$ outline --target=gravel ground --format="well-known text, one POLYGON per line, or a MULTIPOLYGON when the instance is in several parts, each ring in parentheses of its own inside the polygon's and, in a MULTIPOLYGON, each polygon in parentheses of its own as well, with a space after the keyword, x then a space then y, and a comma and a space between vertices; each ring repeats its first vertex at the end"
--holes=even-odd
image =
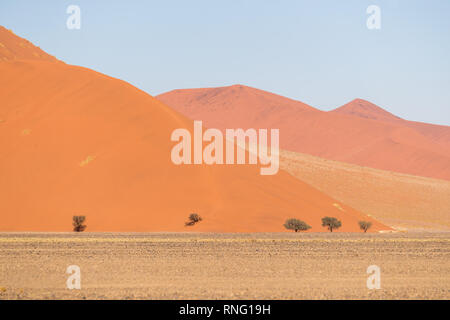
POLYGON ((113 233, 0 233, 0 299, 450 299, 450 233, 391 233, 387 234, 303 233, 214 234, 204 233, 139 233, 135 234, 113 233), (81 289, 67 290, 66 282, 69 275, 65 272, 69 265, 78 265, 81 271, 81 289), (368 276, 366 272, 369 265, 378 265, 381 269, 381 288, 369 290, 366 284, 368 276))

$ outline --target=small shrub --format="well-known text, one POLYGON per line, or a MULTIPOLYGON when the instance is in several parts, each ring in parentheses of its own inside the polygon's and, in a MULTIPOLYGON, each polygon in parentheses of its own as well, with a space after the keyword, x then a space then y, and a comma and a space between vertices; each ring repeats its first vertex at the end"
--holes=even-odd
POLYGON ((291 219, 287 219, 284 225, 285 228, 289 230, 293 230, 296 232, 301 231, 305 231, 311 228, 308 224, 303 221, 293 218, 289 218, 291 219))
POLYGON ((76 232, 81 232, 85 230, 87 226, 83 224, 85 222, 86 218, 85 216, 73 216, 73 231, 76 232))
POLYGON ((333 232, 333 229, 337 229, 342 226, 341 221, 334 217, 325 217, 323 218, 322 219, 322 226, 326 227, 331 231, 329 232, 333 232))
POLYGON ((188 218, 190 220, 187 222, 185 222, 185 226, 192 226, 201 221, 202 221, 202 218, 196 213, 191 213, 188 218))
POLYGON ((367 231, 372 225, 372 223, 367 221, 359 221, 359 223, 360 229, 364 231, 364 232, 368 232, 367 231))

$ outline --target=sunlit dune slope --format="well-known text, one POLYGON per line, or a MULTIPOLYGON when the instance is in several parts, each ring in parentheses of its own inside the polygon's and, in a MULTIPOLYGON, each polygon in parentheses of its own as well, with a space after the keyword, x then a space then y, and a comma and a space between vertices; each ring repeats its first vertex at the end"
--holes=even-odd
POLYGON ((310 231, 325 231, 320 220, 322 216, 334 216, 342 220, 343 226, 339 231, 360 231, 356 222, 362 219, 374 221, 372 232, 388 228, 282 171, 273 176, 261 176, 257 166, 245 165, 224 166, 220 165, 173 165, 170 156, 174 142, 169 141, 172 131, 177 128, 187 128, 192 132, 192 122, 149 95, 124 82, 84 68, 49 62, 15 60, 0 63, 0 177, 0 231, 71 231, 72 215, 86 215, 88 231, 207 231, 238 232, 283 231, 282 225, 287 218, 296 217, 305 221, 313 227, 310 231), (198 212, 204 220, 194 227, 185 227, 184 223, 191 212, 198 212))
POLYGON ((335 198, 375 218, 400 230, 427 230, 450 231, 450 181, 441 180, 409 175, 369 168, 325 159, 309 155, 285 151, 281 151, 281 167, 293 175, 335 198))
POLYGON ((2 26, 0 26, 0 61, 4 61, 20 59, 35 60, 46 61, 59 62, 56 58, 48 54, 42 50, 38 47, 34 46, 31 42, 14 34, 13 30, 9 30, 2 26))

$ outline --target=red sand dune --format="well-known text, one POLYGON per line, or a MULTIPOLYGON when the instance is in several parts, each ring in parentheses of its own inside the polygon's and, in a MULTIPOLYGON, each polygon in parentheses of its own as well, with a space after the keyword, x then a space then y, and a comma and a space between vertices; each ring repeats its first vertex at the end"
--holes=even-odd
POLYGON ((330 112, 333 113, 347 114, 370 119, 374 119, 394 123, 399 126, 410 127, 420 134, 424 136, 432 142, 439 144, 448 150, 450 147, 450 126, 437 125, 419 122, 408 121, 398 117, 386 111, 374 104, 361 99, 355 99, 349 103, 330 112))
POLYGON ((0 61, 4 61, 20 59, 36 60, 57 62, 58 60, 54 57, 48 54, 39 48, 35 46, 27 40, 17 36, 12 31, 0 26, 0 61))
POLYGON ((357 99, 342 107, 330 112, 324 112, 308 106, 303 103, 260 90, 240 85, 228 86, 230 87, 174 90, 157 96, 159 100, 192 119, 203 120, 205 126, 223 129, 239 127, 246 128, 280 128, 280 144, 282 149, 310 154, 326 158, 380 169, 436 178, 450 180, 450 127, 434 125, 403 120, 366 101, 357 99))
POLYGON ((398 117, 376 105, 372 103, 362 99, 354 99, 354 100, 332 111, 331 112, 358 116, 364 118, 377 120, 388 121, 397 121, 402 119, 398 117))
MULTIPOLYGON (((311 231, 325 231, 320 220, 322 216, 333 216, 342 220, 343 226, 339 231, 360 231, 357 222, 362 219, 374 222, 372 232, 389 228, 336 200, 282 171, 273 176, 260 176, 259 166, 245 165, 188 165, 176 166, 171 162, 170 155, 174 142, 169 141, 172 131, 177 128, 186 128, 193 132, 193 122, 149 95, 127 83, 84 68, 49 61, 14 60, 0 62, 0 195, 0 231, 71 231, 72 215, 86 215, 88 231, 192 231, 250 232, 285 231, 282 225, 287 218, 294 217, 304 220, 313 227, 311 231), (185 227, 184 223, 191 212, 198 212, 205 219, 194 227, 185 227)), ((2 35, 0 42, 5 42, 2 35)))

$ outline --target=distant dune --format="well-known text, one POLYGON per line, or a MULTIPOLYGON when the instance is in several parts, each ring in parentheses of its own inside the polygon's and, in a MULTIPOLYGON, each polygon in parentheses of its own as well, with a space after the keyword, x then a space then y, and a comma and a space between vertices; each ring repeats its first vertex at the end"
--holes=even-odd
POLYGON ((393 122, 393 121, 404 120, 398 117, 376 105, 370 102, 366 101, 362 99, 354 99, 354 100, 330 112, 357 116, 363 118, 377 120, 393 122))
MULTIPOLYGON (((311 231, 327 231, 321 225, 321 216, 333 216, 342 220, 343 226, 339 231, 360 231, 357 222, 362 219, 374 222, 371 231, 391 229, 282 171, 273 176, 260 176, 259 167, 254 165, 214 166, 201 165, 177 166, 171 162, 170 155, 174 143, 170 141, 171 132, 177 128, 186 128, 192 132, 193 122, 156 99, 127 83, 84 68, 57 62, 43 55, 41 59, 29 59, 37 49, 33 47, 24 47, 17 58, 0 61, 0 182, 0 231, 71 231, 72 215, 86 215, 88 231, 192 231, 251 232, 282 231, 285 219, 295 217, 305 221, 312 226, 311 231), (199 213, 204 221, 193 227, 185 227, 184 223, 191 212, 199 213)), ((10 33, 1 32, 0 43, 20 43, 20 39, 11 42, 10 33)), ((16 52, 11 48, 6 48, 6 52, 16 52)))
POLYGON ((300 102, 260 90, 240 85, 229 86, 229 87, 175 90, 156 96, 159 100, 192 119, 203 120, 206 127, 225 128, 280 128, 280 144, 283 149, 314 155, 325 158, 386 170, 421 176, 450 180, 450 127, 407 121, 400 118, 367 101, 357 99, 331 112, 324 112, 300 102))
POLYGON ((335 198, 399 230, 434 231, 450 231, 450 181, 434 179, 374 169, 293 152, 282 151, 280 165, 284 169, 293 175, 335 198))
MULTIPOLYGON (((399 126, 412 129, 416 132, 423 136, 429 141, 443 148, 450 148, 450 127, 448 126, 430 124, 421 122, 409 121, 405 120, 394 115, 374 104, 361 99, 355 99, 349 103, 329 112, 333 113, 347 114, 364 118, 377 120, 383 122, 389 122, 399 126)), ((406 139, 405 141, 406 145, 408 142, 406 139)), ((404 130, 409 132, 408 130, 404 130)))

